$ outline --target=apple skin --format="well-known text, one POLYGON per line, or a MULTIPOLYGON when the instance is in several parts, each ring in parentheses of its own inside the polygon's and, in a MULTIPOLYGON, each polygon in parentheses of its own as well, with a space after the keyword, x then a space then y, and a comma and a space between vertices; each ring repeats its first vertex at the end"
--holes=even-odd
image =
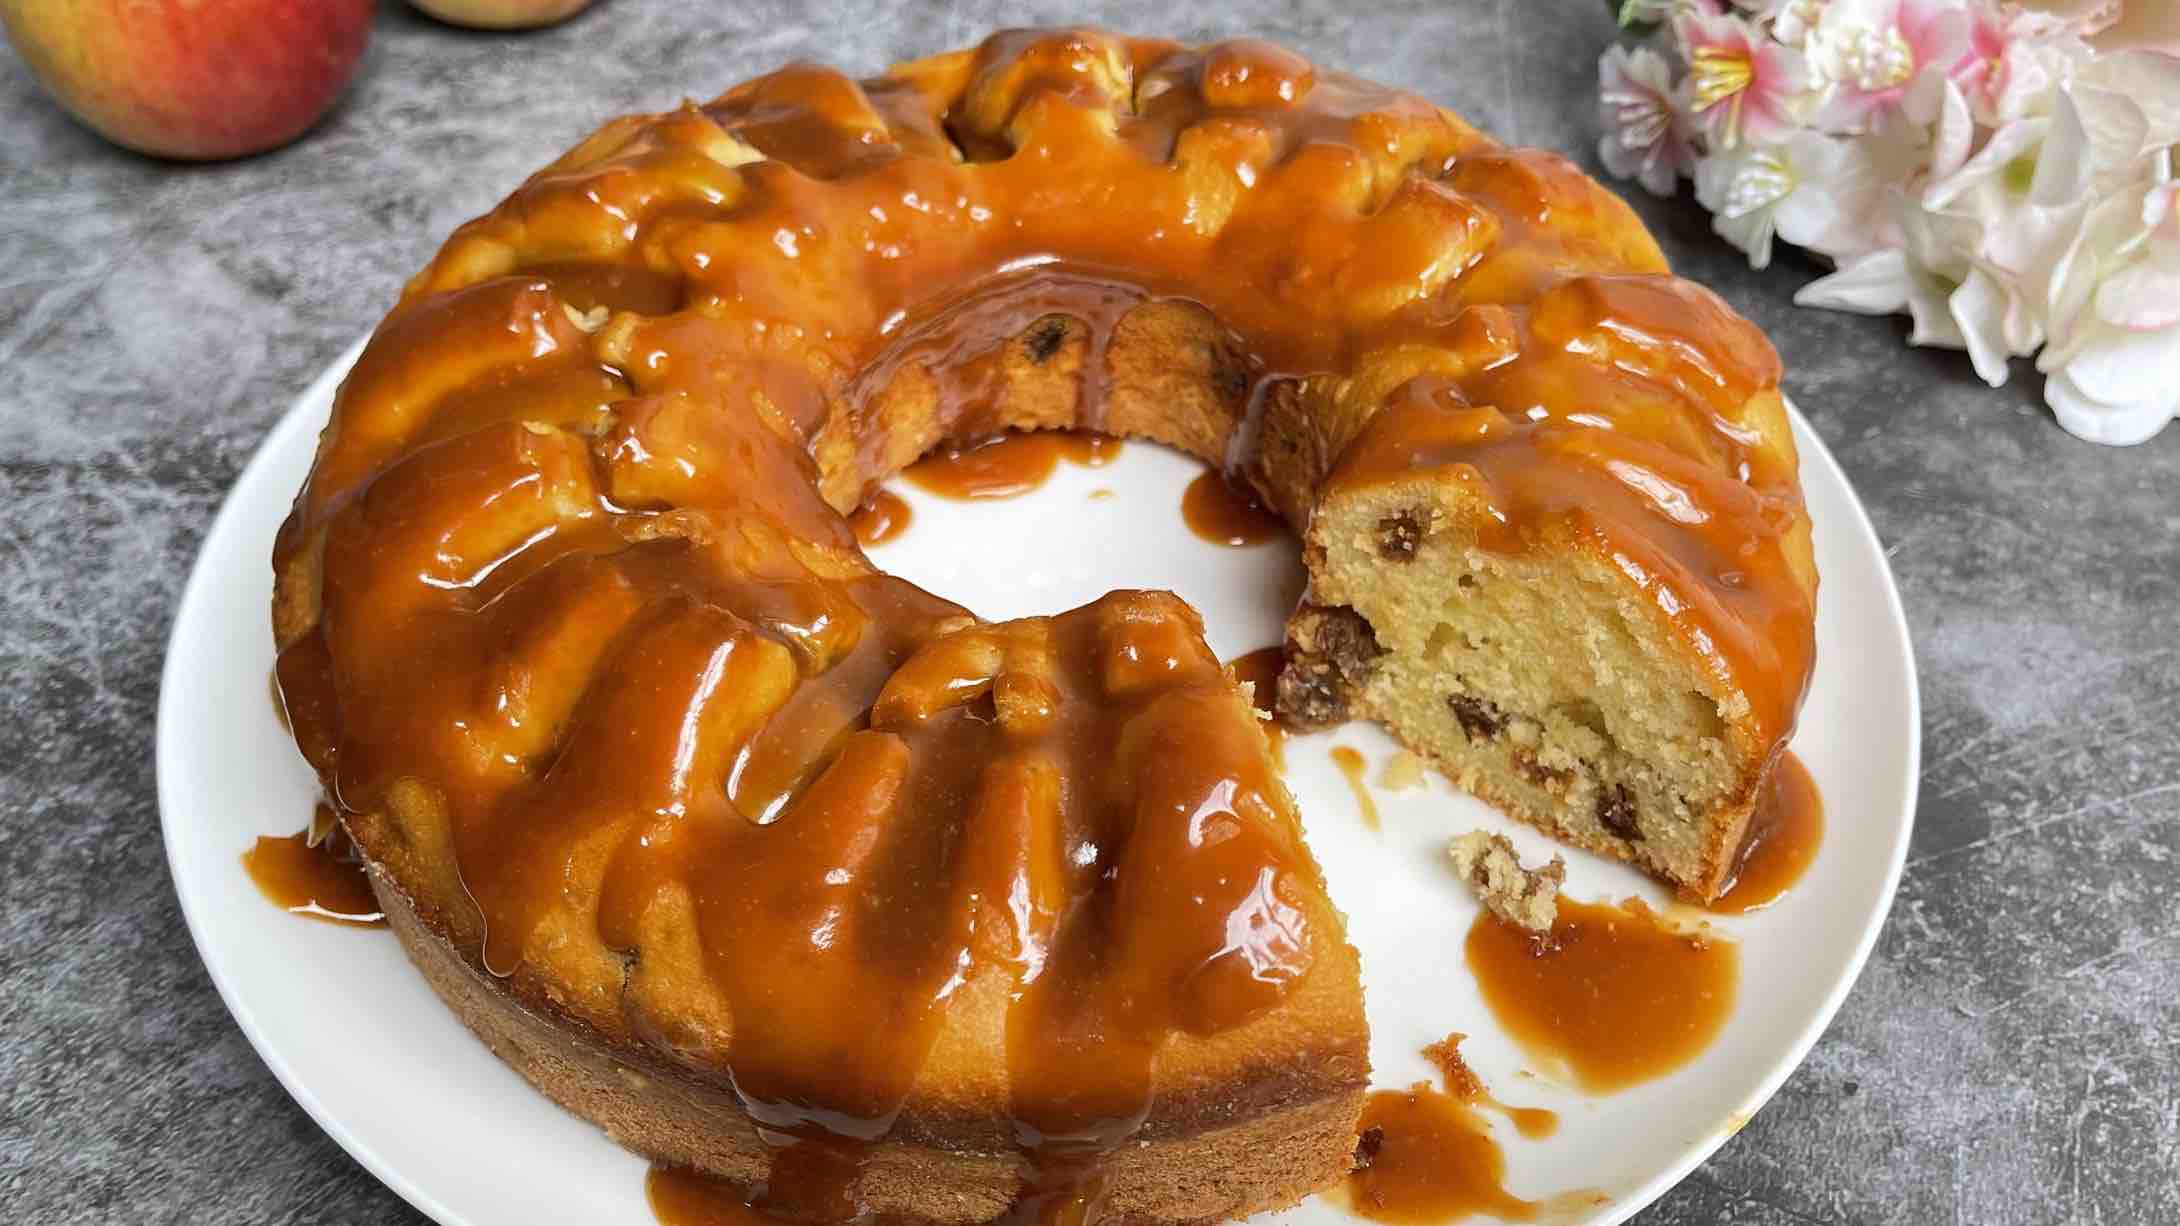
POLYGON ((564 21, 588 7, 592 0, 410 0, 411 5, 433 18, 452 25, 485 30, 511 30, 541 27, 564 21))
POLYGON ((375 0, 0 0, 0 14, 15 49, 63 108, 111 141, 139 152, 174 159, 218 160, 261 152, 292 141, 325 113, 354 75, 368 42, 375 0))

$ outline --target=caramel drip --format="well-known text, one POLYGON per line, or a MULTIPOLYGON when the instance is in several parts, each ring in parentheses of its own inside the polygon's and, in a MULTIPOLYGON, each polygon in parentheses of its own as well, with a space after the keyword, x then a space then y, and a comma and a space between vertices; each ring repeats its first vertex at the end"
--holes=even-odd
POLYGON ((247 873, 269 901, 292 914, 343 926, 378 927, 386 923, 364 872, 362 858, 335 821, 331 809, 321 803, 310 827, 291 836, 260 836, 241 859, 247 873))
POLYGON ((873 493, 848 519, 860 545, 870 547, 890 542, 906 532, 913 519, 913 510, 907 502, 889 491, 881 489, 873 493))
POLYGON ((751 1193, 746 1188, 682 1167, 653 1164, 646 1175, 646 1197, 659 1226, 771 1226, 781 1220, 750 1206, 751 1193))
POLYGON ((1822 798, 1813 777, 1793 752, 1787 751, 1775 760, 1766 776, 1746 834, 1734 876, 1720 897, 1707 905, 1709 910, 1727 914, 1741 914, 1765 908, 1791 891, 1815 859, 1824 837, 1825 821, 1822 798))
POLYGON ((1667 1074, 1700 1054, 1720 1032, 1735 1003, 1739 949, 1729 941, 1669 926, 1637 899, 1613 907, 1560 898, 1554 927, 1546 941, 1482 911, 1466 940, 1466 960, 1495 1019, 1538 1065, 1590 1092, 1606 1093, 1667 1074))
POLYGON ((1014 1139, 1031 1160, 1019 1213, 1094 1219, 1104 1155, 1153 1117, 1152 1057, 1176 1036, 1229 1030, 1270 1008, 1306 974, 1316 933, 1301 919, 1318 886, 1268 759, 1184 607, 1124 594, 1063 616, 994 626, 870 568, 843 513, 928 450, 1019 427, 1148 436, 1219 462, 1300 528, 1328 472, 1336 486, 1465 464, 1506 525, 1484 545, 1515 552, 1557 530, 1600 540, 1776 730, 1788 723, 1809 663, 1791 447, 1767 451, 1747 405, 1776 405, 1777 362, 1755 330, 1675 280, 1628 210, 1560 157, 1500 147, 1432 105, 1247 40, 1193 50, 1088 31, 1014 31, 868 82, 803 64, 745 84, 708 106, 615 121, 453 237, 383 325, 339 393, 316 466, 276 545, 279 681, 296 738, 365 847, 456 871, 424 915, 520 993, 557 978, 605 986, 551 1005, 733 1088, 776 1152, 759 1208, 824 1221, 855 1216, 870 1143, 891 1133, 959 995, 1001 981, 1014 1139), (1447 428, 1472 403, 1508 424, 1474 439, 1447 428))
POLYGON ((1363 825, 1373 831, 1379 830, 1382 824, 1378 807, 1366 781, 1366 763, 1360 752, 1348 746, 1334 746, 1330 751, 1330 757, 1344 778, 1356 802, 1363 825))
POLYGON ((952 499, 974 501, 1017 497, 1043 485, 1063 459, 1087 466, 1102 466, 1118 453, 1119 441, 1084 432, 1009 432, 942 448, 909 467, 903 475, 919 488, 952 499))
POLYGON ((1422 1082, 1402 1091, 1376 1091, 1369 1097, 1361 1121, 1362 1139, 1357 1168, 1349 1177, 1344 1194, 1353 1213, 1368 1220, 1422 1226, 1459 1221, 1477 1213, 1506 1222, 1537 1221, 1543 1205, 1513 1195, 1504 1186, 1506 1158, 1479 1112, 1469 1103, 1422 1082))
POLYGON ((1604 1204, 1608 1199, 1591 1189, 1564 1193, 1536 1202, 1515 1196, 1505 1188, 1506 1158, 1477 1108, 1487 1108, 1506 1117, 1525 1140, 1543 1139, 1557 1131, 1557 1114, 1544 1109, 1508 1107, 1492 1095, 1458 1052, 1463 1035, 1457 1033, 1424 1048, 1423 1054, 1439 1071, 1443 1090, 1421 1081, 1404 1090, 1376 1091, 1369 1096, 1362 1116, 1355 1168, 1340 1191, 1347 1207, 1366 1220, 1431 1226, 1485 1213, 1502 1222, 1553 1220, 1604 1204))
POLYGON ((1488 1089, 1459 1052, 1459 1045, 1467 1036, 1457 1032, 1423 1048, 1423 1055, 1439 1070, 1441 1083, 1452 1097, 1484 1107, 1506 1118, 1523 1138, 1531 1140, 1546 1139, 1555 1134, 1558 1127, 1558 1114, 1550 1109, 1513 1106, 1498 1099, 1488 1089))
POLYGON ((1193 535, 1210 543, 1228 546, 1250 546, 1274 539, 1286 532, 1286 524, 1275 513, 1265 507, 1252 491, 1238 486, 1219 471, 1208 471, 1194 479, 1184 492, 1182 503, 1183 518, 1193 535))

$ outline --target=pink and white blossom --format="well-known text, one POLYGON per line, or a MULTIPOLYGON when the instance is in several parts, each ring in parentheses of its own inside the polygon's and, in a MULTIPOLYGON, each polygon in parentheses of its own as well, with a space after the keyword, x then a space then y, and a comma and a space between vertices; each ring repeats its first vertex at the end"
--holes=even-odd
POLYGON ((1714 230, 1749 255, 1753 267, 1767 267, 1774 237, 1837 259, 1852 258, 1871 249, 1885 188, 1883 178, 1868 149, 1843 139, 1803 130, 1774 146, 1747 145, 1707 157, 1698 165, 1695 177, 1698 200, 1712 211, 1714 230))
POLYGON ((2180 56, 2109 45, 2109 8, 2050 15, 1995 0, 1632 0, 1631 6, 1669 16, 1663 50, 1610 51, 1599 65, 1604 165, 1662 195, 1688 174, 1718 233, 1762 269, 1782 239, 1832 261, 1836 269, 1796 294, 1799 305, 1912 317, 1911 343, 1964 350, 1976 374, 1995 386, 2008 379, 2011 359, 2035 354, 2057 422, 2082 438, 2116 445, 2150 438, 2180 411, 2180 56))
POLYGON ((1971 72, 1976 66, 1970 42, 1971 20, 1961 0, 1832 0, 1805 44, 1812 64, 1827 94, 1818 119, 1829 130, 1850 133, 1864 132, 1901 105, 1911 85, 1925 69, 1936 67, 1949 75, 1971 72))
POLYGON ((1768 37, 1747 20, 1730 14, 1695 10, 1681 12, 1673 27, 1690 66, 1689 104, 1714 148, 1731 150, 1746 142, 1762 144, 1782 139, 1798 126, 1809 75, 1801 53, 1768 37))
POLYGON ((1617 176, 1634 178, 1655 196, 1671 196, 1679 180, 1693 165, 1693 128, 1679 100, 1667 61, 1651 49, 1612 47, 1599 61, 1600 113, 1605 130, 1599 146, 1599 157, 1609 172, 1617 176))

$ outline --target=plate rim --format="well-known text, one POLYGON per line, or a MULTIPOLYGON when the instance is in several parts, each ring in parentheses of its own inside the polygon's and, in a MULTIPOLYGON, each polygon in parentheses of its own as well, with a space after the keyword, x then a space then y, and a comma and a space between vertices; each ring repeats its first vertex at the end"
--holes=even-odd
MULTIPOLYGON (((154 738, 156 796, 169 875, 193 945, 229 1014, 283 1089, 339 1147, 412 1207, 444 1226, 491 1226, 457 1214, 346 1126, 282 1053, 220 955, 207 939, 198 909, 210 904, 194 896, 170 825, 179 806, 177 726, 174 714, 183 635, 213 578, 208 562, 212 546, 245 511, 238 494, 285 449, 291 434, 323 427, 304 409, 337 390, 370 339, 368 333, 344 349, 289 403, 234 479, 203 536, 176 605, 164 648, 154 738)), ((1888 643, 1901 660, 1908 735, 1902 760, 1900 812, 1879 890, 1840 976, 1736 1113, 1743 1122, 1757 1114, 1806 1060, 1861 977, 1895 902, 1918 814, 1922 747, 1922 694, 1913 638, 1896 576, 1861 494, 1797 405, 1782 393, 1802 465, 1818 462, 1846 493, 1850 517, 1823 530, 1845 531, 1874 558, 1883 596, 1881 611, 1888 643)), ((1620 1193, 1591 1226, 1616 1226, 1655 1202, 1719 1150, 1739 1129, 1722 1127, 1692 1141, 1647 1180, 1620 1193)))

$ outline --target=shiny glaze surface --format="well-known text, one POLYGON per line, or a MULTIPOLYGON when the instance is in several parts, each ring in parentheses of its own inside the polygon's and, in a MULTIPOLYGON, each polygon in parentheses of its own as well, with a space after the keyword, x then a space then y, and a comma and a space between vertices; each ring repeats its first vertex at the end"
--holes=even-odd
POLYGON ((1544 941, 1483 911, 1472 925, 1465 945, 1466 961, 1494 1018, 1540 1069, 1593 1093, 1606 1093, 1667 1074, 1700 1054, 1719 1033, 1735 1005, 1739 947, 1726 940, 1673 927, 1637 899, 1611 906, 1560 898, 1553 931, 1544 941))
POLYGON ((1439 1070, 1442 1089, 1421 1081, 1404 1090, 1381 1090, 1370 1094, 1361 1122, 1356 1165, 1336 1197, 1353 1213, 1368 1220, 1423 1226, 1458 1222, 1483 1214, 1504 1222, 1565 1220, 1610 1201, 1595 1190, 1567 1191, 1535 1202, 1514 1195, 1503 1186, 1507 1167, 1503 1151, 1478 1108, 1497 1112, 1509 1120, 1525 1140, 1542 1139, 1557 1130, 1557 1114, 1543 1109, 1510 1107, 1493 1097, 1457 1050, 1464 1036, 1456 1033, 1423 1049, 1423 1054, 1439 1070))
POLYGON ((749 1190, 687 1168, 653 1164, 646 1175, 646 1197, 659 1226, 768 1226, 781 1220, 751 1206, 749 1190))
POLYGON ((1513 1195, 1504 1186, 1506 1161, 1484 1118, 1471 1103, 1422 1082, 1405 1089, 1372 1092, 1362 1118, 1363 1140, 1359 1155, 1369 1159, 1349 1176, 1344 1194, 1350 1210, 1364 1219, 1415 1226, 1456 1222, 1473 1215, 1486 1215, 1507 1222, 1537 1221, 1542 1205, 1513 1195))
POLYGON ((1032 1159, 1023 1213, 1095 1217, 1099 1158, 1146 1118, 1151 1058, 1171 1034, 1221 1032, 1273 1006, 1308 967, 1296 898, 1320 889, 1264 755, 1186 609, 1121 595, 1065 616, 992 626, 869 566, 843 513, 933 445, 968 445, 1011 426, 1143 433, 1219 460, 1300 526, 1311 491, 1344 453, 1339 482, 1458 463, 1492 484, 1511 551, 1562 520, 1607 537, 1740 685, 1800 694, 1792 645, 1765 659, 1746 643, 1807 616, 1774 576, 1793 464, 1737 413, 1779 373, 1763 339, 1701 291, 1674 281, 1626 207, 1555 155, 1503 148, 1431 104, 1247 40, 1194 49, 1088 31, 1014 31, 862 82, 804 64, 743 84, 708 105, 615 121, 454 236, 389 317, 342 388, 315 467, 276 546, 279 680, 297 740, 371 852, 420 873, 451 865, 433 921, 499 975, 593 974, 572 950, 655 951, 680 969, 630 977, 631 1028, 673 1061, 725 1075, 776 1151, 767 1210, 822 1221, 852 1217, 863 1148, 889 1132, 964 977, 1005 977, 1013 1139, 1032 1159), (1217 321, 1195 419, 1183 424, 1119 357, 1134 334, 1191 311, 1217 321), (1509 428, 1451 447, 1447 426, 1473 403, 1502 406, 1509 428))
POLYGON ((1741 914, 1767 907, 1790 891, 1814 861, 1822 843, 1826 824, 1822 797, 1812 775, 1791 750, 1774 761, 1758 799, 1735 875, 1719 898, 1706 905, 1710 910, 1727 914, 1741 914))
POLYGON ((1288 530, 1284 521, 1260 501, 1255 494, 1214 470, 1200 475, 1185 489, 1182 504, 1183 518, 1191 533, 1210 543, 1236 547, 1253 545, 1274 539, 1288 530))
POLYGON ((913 521, 912 507, 904 500, 884 488, 876 491, 848 517, 859 544, 868 547, 886 543, 902 535, 913 521))
POLYGON ((904 470, 908 480, 926 491, 959 500, 1003 499, 1019 496, 1042 486, 1063 459, 1094 468, 1110 462, 1122 445, 1119 440, 1086 432, 1005 433, 942 448, 904 470))

